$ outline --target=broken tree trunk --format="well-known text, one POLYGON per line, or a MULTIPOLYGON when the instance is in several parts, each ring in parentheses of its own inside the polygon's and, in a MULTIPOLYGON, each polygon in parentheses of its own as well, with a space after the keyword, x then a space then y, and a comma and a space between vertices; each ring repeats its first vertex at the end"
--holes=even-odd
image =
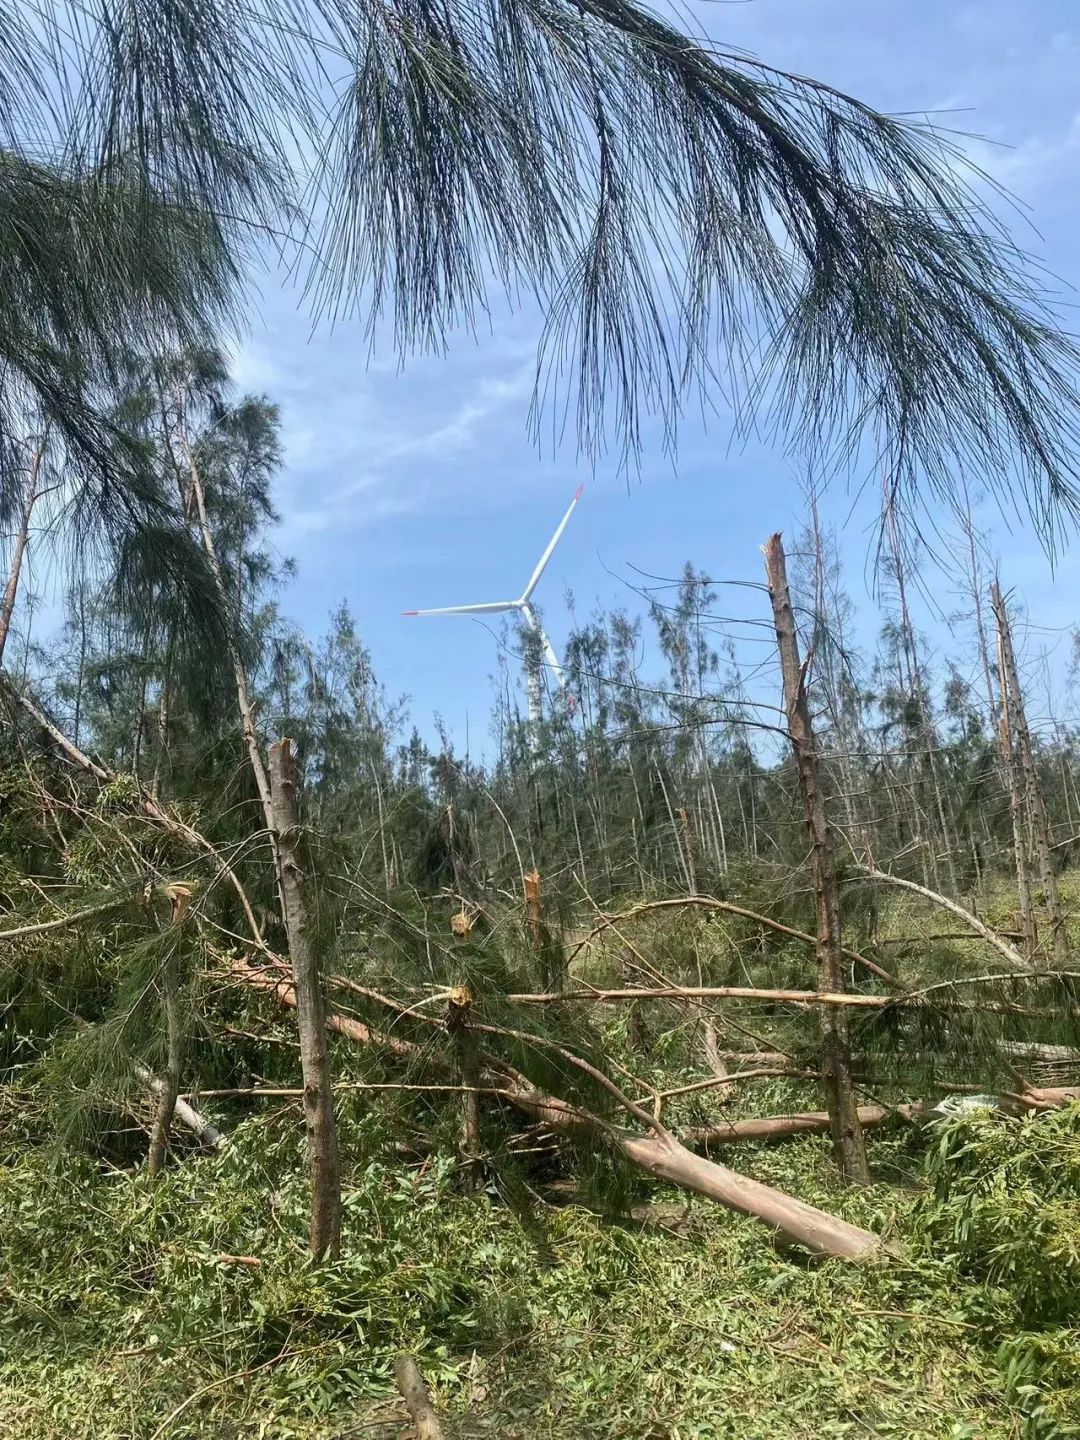
MULTIPOLYGON (((1068 940, 1055 872, 1052 864, 1048 816, 1035 762, 1012 639, 1007 606, 996 578, 991 587, 992 602, 999 635, 999 652, 1003 667, 1001 680, 1003 697, 1002 711, 1007 725, 1010 718, 1019 760, 1019 777, 1032 845, 1037 862, 1051 934, 1050 952, 1056 966, 1061 967, 1068 963, 1068 940)), ((1008 735, 1003 730, 1003 744, 1008 735)))
POLYGON ((476 1034, 471 1025, 472 995, 465 986, 454 987, 449 996, 446 1024, 453 1040, 457 1072, 462 1086, 462 1105, 460 1151, 462 1162, 466 1176, 474 1183, 479 1180, 481 1155, 479 1091, 480 1080, 479 1051, 476 1034))
POLYGON ((178 933, 173 936, 161 970, 162 1000, 166 1023, 167 1045, 166 1065, 163 1076, 154 1088, 158 1096, 158 1106, 152 1131, 147 1163, 148 1173, 155 1178, 162 1171, 168 1146, 168 1139, 177 1105, 180 1088, 185 1044, 185 1023, 180 988, 180 941, 178 933))
POLYGON ((281 896, 288 936, 299 1033, 309 1164, 312 1185, 311 1252, 317 1258, 338 1253, 341 1225, 341 1192, 338 1150, 327 1034, 327 1018, 319 963, 308 929, 307 913, 299 851, 299 822, 296 795, 295 765, 289 739, 283 739, 270 746, 269 760, 273 823, 279 857, 281 896))
MULTIPOLYGON (((695 1155, 660 1127, 643 1135, 621 1132, 590 1111, 539 1090, 527 1078, 506 1063, 480 1051, 480 1084, 497 1092, 499 1097, 549 1128, 565 1134, 592 1135, 615 1145, 634 1166, 690 1192, 701 1194, 737 1212, 760 1220, 785 1240, 827 1257, 861 1259, 878 1254, 882 1247, 878 1236, 769 1187, 695 1155)), ((234 961, 230 971, 239 979, 275 995, 281 1003, 296 1006, 295 987, 281 976, 234 961)), ((387 1043, 387 1039, 357 1020, 330 1013, 328 1026, 358 1043, 387 1043)), ((417 1059, 423 1053, 409 1041, 393 1040, 393 1047, 417 1059)))
MULTIPOLYGON (((792 1138, 805 1134, 827 1133, 832 1126, 828 1112, 820 1111, 729 1121, 719 1121, 711 1125, 692 1128, 681 1132, 681 1138, 689 1145, 725 1145, 746 1142, 768 1142, 792 1138)), ((866 1105, 858 1108, 860 1124, 864 1129, 879 1126, 895 1118, 911 1119, 915 1111, 911 1106, 888 1107, 883 1105, 866 1105)))
POLYGON ((395 1379, 415 1428, 417 1440, 443 1440, 444 1433, 437 1415, 431 1403, 429 1391, 414 1358, 406 1353, 401 1353, 396 1356, 394 1364, 395 1379))
POLYGON ((482 1072, 485 1083, 499 1083, 510 1090, 511 1103, 553 1129, 567 1133, 602 1133, 630 1162, 653 1176, 717 1202, 734 1211, 759 1220, 786 1241, 832 1258, 865 1259, 881 1252, 881 1242, 878 1236, 752 1179, 694 1154, 661 1126, 654 1124, 649 1133, 629 1133, 610 1126, 593 1114, 539 1090, 526 1077, 504 1063, 487 1057, 487 1068, 482 1072))
MULTIPOLYGON (((839 891, 831 836, 827 819, 810 712, 788 584, 785 555, 780 534, 776 532, 764 547, 766 570, 781 667, 789 738, 794 754, 807 832, 810 840, 817 918, 816 950, 820 991, 834 993, 845 990, 839 891)), ((823 1088, 830 1117, 834 1151, 841 1173, 857 1183, 869 1183, 870 1175, 853 1083, 848 1021, 844 1011, 837 1007, 821 1007, 823 1088)))

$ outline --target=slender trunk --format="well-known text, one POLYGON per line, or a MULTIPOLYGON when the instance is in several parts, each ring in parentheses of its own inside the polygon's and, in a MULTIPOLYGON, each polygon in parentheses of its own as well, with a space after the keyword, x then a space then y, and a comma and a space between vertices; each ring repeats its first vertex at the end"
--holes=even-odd
POLYGON ((471 1024, 472 996, 466 987, 458 987, 450 993, 446 1024, 453 1041, 457 1074, 463 1089, 462 1098, 461 1133, 459 1150, 463 1167, 467 1180, 474 1185, 480 1181, 481 1148, 480 1131, 480 1076, 479 1049, 476 1034, 471 1024))
POLYGON ((19 587, 22 569, 28 544, 31 518, 38 495, 38 482, 44 447, 44 440, 33 453, 27 479, 19 525, 15 536, 10 568, 2 600, 0 600, 0 665, 2 663, 19 587))
POLYGON ((170 630, 165 652, 157 710, 157 738, 155 758, 150 790, 151 795, 156 801, 160 796, 162 781, 167 777, 170 743, 171 687, 173 661, 175 646, 175 634, 170 630))
MULTIPOLYGON (((840 993, 845 987, 839 892, 831 838, 820 781, 818 761, 788 585, 785 556, 780 533, 774 534, 763 549, 781 666, 789 736, 794 753, 807 830, 811 845, 817 916, 817 954, 820 991, 840 993)), ((854 1091, 847 1020, 841 1008, 821 1007, 823 1088, 831 1120, 834 1152, 841 1172, 856 1183, 869 1183, 870 1175, 854 1091)))
POLYGON ((1013 731, 1013 696, 1010 691, 1002 628, 997 603, 1000 593, 995 580, 992 590, 998 624, 998 666, 1001 703, 999 711, 999 736, 1003 762, 1008 782, 1021 925, 1026 953, 1030 960, 1037 948, 1037 935, 1031 889, 1031 881, 1025 819, 1024 791, 1013 731))
POLYGON ((180 1088, 185 1045, 185 1024, 180 989, 180 934, 174 934, 162 968, 161 981, 167 1036, 167 1058, 158 1093, 158 1106, 148 1154, 148 1173, 154 1177, 159 1175, 164 1165, 170 1133, 180 1088))
POLYGON ((689 889, 691 893, 697 893, 698 889, 694 853, 693 836, 691 830, 688 813, 686 807, 680 807, 676 812, 679 818, 683 840, 689 889))
MULTIPOLYGON (((266 827, 269 832, 283 914, 285 919, 280 847, 274 824, 274 808, 269 777, 264 762, 245 670, 234 641, 230 641, 230 657, 233 669, 244 742, 260 799, 266 827)), ((205 502, 205 493, 188 435, 184 410, 180 407, 180 435, 188 465, 191 498, 194 502, 202 542, 223 608, 228 608, 228 597, 205 502)))
POLYGON ((1012 719, 1020 758, 1026 806, 1051 933, 1053 962, 1060 967, 1068 963, 1068 940, 1056 877, 1051 856, 1049 825, 1042 788, 1035 762, 1012 640, 1007 607, 996 579, 992 588, 992 599, 999 632, 1008 688, 1012 704, 1012 719))
POLYGON ((273 827, 280 857, 281 896, 289 944, 298 1021, 309 1163, 312 1187, 311 1252, 317 1258, 338 1254, 341 1224, 341 1188, 325 1005, 319 961, 309 934, 303 875, 299 852, 299 827, 294 760, 289 739, 282 739, 270 747, 270 767, 273 827))

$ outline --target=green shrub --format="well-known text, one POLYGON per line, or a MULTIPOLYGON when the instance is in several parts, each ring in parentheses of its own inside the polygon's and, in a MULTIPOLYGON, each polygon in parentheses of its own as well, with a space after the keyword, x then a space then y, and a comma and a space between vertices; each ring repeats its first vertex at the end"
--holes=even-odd
POLYGON ((919 1215, 939 1255, 946 1246, 964 1273, 1010 1292, 1024 1326, 1080 1323, 1080 1104, 1054 1112, 1016 1119, 985 1111, 938 1128, 926 1160, 930 1190, 919 1215))

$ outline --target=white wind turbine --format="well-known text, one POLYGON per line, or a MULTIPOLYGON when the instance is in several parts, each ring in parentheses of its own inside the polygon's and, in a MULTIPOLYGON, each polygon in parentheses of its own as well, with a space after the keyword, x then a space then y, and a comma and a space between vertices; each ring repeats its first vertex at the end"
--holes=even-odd
MULTIPOLYGON (((422 616, 494 614, 513 611, 518 612, 538 639, 548 666, 560 691, 565 694, 566 678, 550 640, 543 628, 532 604, 532 597, 560 539, 584 490, 583 483, 575 493, 571 502, 536 565, 520 597, 512 600, 404 611, 405 616, 422 616)), ((535 723, 541 719, 541 701, 540 678, 535 666, 529 665, 527 669, 527 682, 530 720, 535 723)))

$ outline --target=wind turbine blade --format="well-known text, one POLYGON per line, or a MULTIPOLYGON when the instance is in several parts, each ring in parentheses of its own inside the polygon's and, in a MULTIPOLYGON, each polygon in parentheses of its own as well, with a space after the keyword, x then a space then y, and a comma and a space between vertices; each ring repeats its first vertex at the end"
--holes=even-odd
POLYGON ((491 602, 479 604, 453 606, 403 611, 401 615, 409 617, 417 617, 456 614, 492 614, 520 608, 520 601, 508 601, 504 602, 491 602))
POLYGON ((569 506, 537 564, 520 599, 527 602, 531 597, 555 549, 584 490, 584 483, 578 487, 569 506))

